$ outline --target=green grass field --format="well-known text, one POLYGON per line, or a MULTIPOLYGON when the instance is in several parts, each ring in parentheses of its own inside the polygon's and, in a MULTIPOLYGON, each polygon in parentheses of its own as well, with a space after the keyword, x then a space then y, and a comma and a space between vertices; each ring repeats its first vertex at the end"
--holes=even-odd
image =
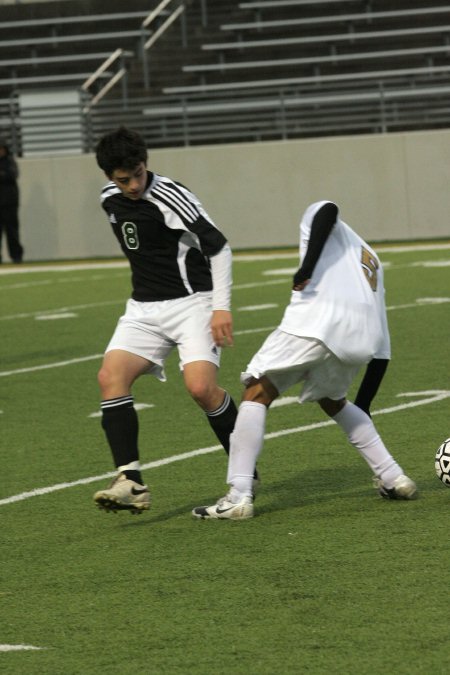
MULTIPOLYGON (((214 501, 225 493, 226 459, 202 413, 185 393, 174 353, 167 364, 168 382, 164 385, 149 377, 140 378, 133 393, 140 409, 141 457, 153 497, 152 510, 139 516, 100 513, 93 505, 92 493, 109 482, 112 464, 98 417, 99 399, 96 377, 102 353, 129 294, 129 272, 125 266, 85 265, 7 267, 0 269, 1 327, 0 415, 2 456, 0 499, 2 542, 0 602, 0 672, 4 675, 90 675, 105 673, 157 675, 305 674, 320 675, 449 674, 448 633, 450 610, 448 595, 450 492, 434 475, 434 452, 449 435, 450 245, 382 250, 394 358, 373 407, 375 423, 392 453, 418 485, 421 497, 412 503, 383 501, 372 488, 370 470, 335 425, 327 420, 316 404, 297 405, 290 390, 268 414, 267 439, 259 465, 263 480, 252 520, 241 522, 195 521, 189 513, 194 506, 214 501)), ((288 297, 297 254, 274 253, 272 257, 235 256, 233 302, 236 338, 234 348, 224 350, 219 380, 239 402, 241 391, 239 373, 281 317, 288 297)))

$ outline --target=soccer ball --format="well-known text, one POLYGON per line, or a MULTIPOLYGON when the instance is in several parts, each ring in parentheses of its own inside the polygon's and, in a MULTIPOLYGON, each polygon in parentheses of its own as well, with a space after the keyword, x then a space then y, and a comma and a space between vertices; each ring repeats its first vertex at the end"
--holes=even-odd
POLYGON ((446 485, 450 488, 450 437, 441 444, 436 453, 435 460, 435 467, 436 473, 439 479, 446 485))

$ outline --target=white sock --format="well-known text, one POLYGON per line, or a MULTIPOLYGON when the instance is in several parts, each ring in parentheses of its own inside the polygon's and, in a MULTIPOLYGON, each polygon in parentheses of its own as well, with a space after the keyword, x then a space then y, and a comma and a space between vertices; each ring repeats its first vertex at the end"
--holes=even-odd
POLYGON ((350 442, 360 453, 372 470, 375 475, 382 480, 384 485, 390 490, 396 478, 404 472, 387 450, 376 429, 370 417, 363 411, 353 404, 347 401, 343 409, 336 415, 333 418, 346 434, 350 442))
POLYGON ((140 470, 140 463, 137 459, 137 461, 133 461, 126 465, 124 465, 117 467, 117 471, 119 472, 123 472, 127 470, 131 470, 138 471, 140 470))
POLYGON ((233 501, 237 501, 243 496, 252 494, 252 483, 257 459, 263 446, 267 409, 265 405, 255 402, 245 401, 240 404, 237 418, 233 432, 230 437, 230 448, 227 481, 231 486, 230 494, 233 501))

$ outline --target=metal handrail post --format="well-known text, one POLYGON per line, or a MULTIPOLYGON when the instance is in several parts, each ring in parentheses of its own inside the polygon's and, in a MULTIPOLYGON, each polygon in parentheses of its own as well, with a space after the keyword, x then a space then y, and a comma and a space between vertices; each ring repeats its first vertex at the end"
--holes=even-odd
POLYGON ((182 48, 186 48, 188 44, 187 23, 186 17, 186 13, 183 11, 181 14, 180 26, 181 28, 181 36, 182 48))
POLYGON ((203 27, 207 27, 208 23, 207 0, 200 0, 201 8, 202 25, 203 27))
POLYGON ((143 71, 143 79, 144 89, 148 89, 150 82, 149 72, 148 55, 147 51, 145 47, 145 41, 146 43, 144 28, 142 28, 142 34, 140 40, 140 48, 142 61, 143 71))
POLYGON ((122 96, 123 107, 125 110, 128 106, 128 71, 126 68, 126 64, 123 55, 120 60, 120 69, 125 71, 125 73, 121 80, 122 96))

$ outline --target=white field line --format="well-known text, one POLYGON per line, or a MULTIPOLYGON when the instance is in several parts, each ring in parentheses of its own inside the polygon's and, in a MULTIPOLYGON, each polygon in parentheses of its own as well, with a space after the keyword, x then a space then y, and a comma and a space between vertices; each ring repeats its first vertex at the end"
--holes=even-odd
POLYGON ((10 284, 2 284, 0 287, 0 292, 3 291, 15 290, 20 289, 53 284, 64 284, 71 283, 101 281, 103 280, 108 281, 113 278, 128 276, 129 273, 125 268, 124 271, 114 274, 109 273, 80 277, 64 277, 60 276, 56 279, 50 278, 39 280, 17 282, 10 284))
MULTIPOLYGON (((38 263, 26 263, 21 266, 2 266, 0 269, 0 276, 7 275, 47 272, 73 271, 103 269, 128 268, 128 260, 110 260, 108 261, 87 262, 57 263, 44 264, 38 263)), ((419 251, 450 250, 450 243, 442 243, 429 244, 423 243, 419 244, 391 245, 381 245, 373 244, 373 249, 380 253, 399 253, 413 251, 419 251)), ((292 251, 282 252, 251 254, 239 253, 239 251, 234 251, 234 258, 240 262, 250 262, 268 260, 298 259, 298 247, 292 247, 292 251)))
MULTIPOLYGON (((83 362, 102 358, 104 354, 95 354, 58 362, 45 364, 29 367, 6 371, 0 371, 0 377, 22 374, 71 365, 83 362)), ((450 298, 419 298, 413 303, 409 303, 401 305, 392 306, 388 306, 387 309, 389 311, 401 309, 416 308, 420 306, 441 304, 450 302, 450 298)), ((253 328, 234 332, 235 337, 236 336, 261 332, 268 332, 274 330, 275 326, 269 326, 267 327, 253 328)))
POLYGON ((279 305, 275 303, 265 303, 267 304, 250 305, 246 306, 242 306, 237 309, 237 311, 242 312, 251 312, 269 309, 277 308, 279 305))
MULTIPOLYGON (((61 312, 69 312, 81 309, 87 309, 104 306, 121 304, 125 305, 126 300, 122 299, 95 303, 89 303, 24 313, 19 313, 11 315, 0 316, 0 321, 34 317, 37 319, 43 315, 54 315, 61 312)), ((261 288, 265 286, 278 285, 286 283, 286 278, 292 275, 297 268, 289 268, 269 270, 261 274, 265 275, 281 276, 282 278, 265 281, 259 281, 242 284, 237 284, 233 286, 233 291, 255 288, 261 288)), ((444 260, 442 261, 422 261, 411 263, 404 265, 395 265, 385 264, 385 269, 395 269, 420 266, 427 267, 445 267, 450 265, 450 260, 444 260)), ((0 291, 15 288, 23 288, 27 284, 19 284, 12 286, 0 287, 0 291)), ((53 281, 48 280, 40 282, 33 282, 28 285, 34 286, 38 283, 44 284, 53 283, 53 281)), ((276 256, 267 256, 263 259, 275 259, 282 258, 283 254, 276 256)), ((79 269, 83 269, 82 265, 79 269)), ((60 267, 56 269, 64 269, 60 267)))
MULTIPOLYGON (((116 471, 88 477, 69 482, 61 483, 17 494, 0 500, 0 506, 7 505, 34 497, 78 486, 92 483, 107 479, 116 475, 116 471)), ((406 397, 425 396, 424 398, 394 406, 373 411, 372 415, 388 414, 437 402, 450 397, 450 391, 442 390, 430 390, 432 391, 410 392, 397 395, 406 397)), ((223 449, 221 445, 215 445, 206 448, 202 448, 143 464, 141 470, 155 469, 165 465, 218 451, 223 449)), ((329 426, 335 424, 331 419, 323 422, 272 432, 265 435, 266 440, 313 430, 329 426)))
POLYGON ((42 364, 37 366, 30 367, 7 371, 0 372, 0 377, 4 377, 13 375, 33 372, 60 367, 71 365, 83 362, 102 358, 104 354, 96 354, 94 355, 86 356, 58 362, 46 364, 42 364))
POLYGON ((73 312, 64 312, 66 313, 60 312, 62 313, 50 314, 44 314, 34 317, 37 319, 35 320, 44 321, 57 320, 71 318, 77 318, 78 316, 79 315, 73 312))
MULTIPOLYGON (((375 243, 370 246, 377 252, 388 252, 401 253, 411 251, 415 251, 450 250, 450 243, 446 242, 429 244, 425 243, 416 244, 392 245, 378 245, 375 243)), ((293 252, 288 251, 284 253, 271 253, 249 254, 234 252, 234 255, 238 261, 250 262, 263 260, 286 259, 298 257, 298 253, 296 247, 291 247, 293 252)))
POLYGON ((0 320, 12 320, 33 317, 37 318, 51 314, 53 315, 59 313, 71 312, 77 310, 121 304, 125 305, 126 300, 115 300, 69 306, 26 313, 20 313, 12 315, 6 315, 0 318, 0 320))
POLYGON ((0 276, 14 274, 23 274, 44 272, 75 271, 93 269, 103 269, 126 268, 130 265, 127 260, 118 260, 116 261, 90 262, 84 263, 75 263, 69 264, 65 263, 45 264, 47 265, 36 263, 26 263, 20 266, 2 267, 0 270, 0 276))
POLYGON ((42 647, 38 647, 30 645, 19 644, 15 645, 7 644, 0 644, 0 652, 22 651, 33 650, 39 650, 43 649, 42 647))
MULTIPOLYGON (((19 313, 11 315, 0 316, 0 320, 12 320, 31 317, 38 318, 44 315, 54 315, 61 312, 69 312, 83 309, 87 309, 106 306, 122 304, 124 307, 128 298, 124 298, 126 299, 106 301, 76 305, 24 313, 19 313)), ((286 284, 286 279, 278 279, 261 282, 255 282, 233 286, 233 290, 239 290, 273 285, 286 284)))

